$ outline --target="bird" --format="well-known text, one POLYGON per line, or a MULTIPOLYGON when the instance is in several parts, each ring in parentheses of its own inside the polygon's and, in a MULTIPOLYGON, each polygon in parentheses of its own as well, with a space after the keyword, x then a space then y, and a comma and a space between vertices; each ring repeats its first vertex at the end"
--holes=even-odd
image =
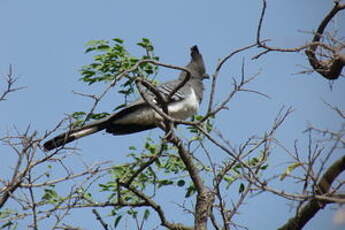
MULTIPOLYGON (((109 115, 104 118, 85 125, 79 128, 71 129, 45 142, 43 145, 45 151, 49 151, 81 138, 103 130, 114 135, 125 135, 143 131, 159 127, 163 120, 162 116, 154 110, 147 100, 158 106, 155 94, 149 90, 145 90, 144 95, 145 99, 141 97, 126 106, 119 111, 109 115)), ((160 95, 164 97, 171 96, 166 106, 170 117, 181 120, 185 120, 196 114, 202 101, 204 89, 203 80, 209 78, 205 66, 203 58, 196 45, 190 47, 191 60, 185 67, 190 72, 182 71, 177 79, 160 84, 156 88, 160 95), (187 76, 190 73, 189 79, 184 85, 177 90, 176 89, 187 76), (174 90, 177 91, 172 95, 169 94, 174 90)))

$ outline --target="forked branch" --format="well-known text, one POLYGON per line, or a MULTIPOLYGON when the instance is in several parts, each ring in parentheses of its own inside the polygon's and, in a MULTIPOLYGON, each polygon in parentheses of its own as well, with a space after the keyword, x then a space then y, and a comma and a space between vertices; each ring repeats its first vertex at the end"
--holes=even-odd
POLYGON ((267 0, 263 0, 263 5, 259 22, 257 29, 257 33, 256 38, 257 46, 265 50, 252 58, 257 59, 263 55, 273 51, 276 52, 299 52, 304 50, 310 64, 314 70, 324 77, 329 80, 334 80, 340 77, 344 66, 345 66, 345 54, 341 52, 345 48, 343 44, 337 47, 335 44, 328 45, 321 41, 324 36, 324 33, 327 26, 330 22, 340 11, 345 9, 345 4, 341 4, 339 0, 335 0, 334 6, 324 18, 321 22, 317 30, 314 34, 312 41, 304 45, 298 47, 292 48, 285 48, 273 47, 268 45, 261 40, 261 31, 267 5, 267 0), (317 52, 318 47, 319 48, 328 52, 328 60, 322 60, 318 57, 317 52))

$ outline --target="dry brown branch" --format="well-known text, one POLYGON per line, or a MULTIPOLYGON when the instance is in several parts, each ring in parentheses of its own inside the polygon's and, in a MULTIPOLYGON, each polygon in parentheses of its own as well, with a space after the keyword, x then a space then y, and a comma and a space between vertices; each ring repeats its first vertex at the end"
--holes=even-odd
POLYGON ((310 64, 313 68, 317 72, 327 79, 334 80, 338 78, 341 74, 342 70, 345 65, 345 54, 340 53, 342 50, 333 49, 333 53, 332 57, 328 60, 322 60, 318 59, 316 55, 316 50, 320 45, 316 44, 319 43, 327 26, 334 16, 340 11, 345 9, 345 4, 340 4, 340 1, 335 1, 334 7, 330 11, 324 18, 321 22, 317 30, 314 35, 312 43, 316 43, 309 46, 305 52, 308 58, 310 64))
POLYGON ((197 168, 190 153, 186 150, 182 142, 175 134, 171 125, 167 131, 167 140, 173 144, 178 150, 179 155, 184 163, 189 174, 196 188, 197 192, 196 204, 195 209, 195 215, 194 213, 195 220, 194 224, 195 229, 203 230, 207 230, 207 222, 210 210, 214 201, 214 193, 207 188, 204 183, 200 176, 199 170, 197 168))
POLYGON ((213 75, 212 76, 211 90, 208 107, 207 112, 208 114, 211 113, 211 112, 213 108, 214 98, 216 90, 216 84, 218 77, 220 71, 225 63, 230 60, 233 56, 246 50, 252 48, 256 46, 256 44, 253 44, 249 45, 231 52, 232 53, 230 53, 222 59, 219 62, 216 67, 216 69, 213 75))
POLYGON ((15 84, 18 79, 19 78, 15 78, 13 71, 13 67, 10 64, 8 72, 5 77, 4 76, 6 82, 6 86, 4 90, 0 95, 0 102, 6 100, 8 95, 9 94, 14 92, 26 88, 24 87, 14 87, 15 84))
MULTIPOLYGON (((310 64, 314 70, 324 77, 329 80, 334 80, 341 76, 342 70, 345 65, 345 54, 340 52, 344 49, 343 45, 337 47, 334 45, 327 45, 320 40, 323 38, 325 29, 329 23, 335 16, 340 11, 345 9, 345 4, 341 4, 339 0, 334 2, 334 6, 324 18, 321 22, 317 30, 314 34, 312 41, 306 44, 299 47, 293 48, 285 48, 273 47, 266 45, 266 43, 261 41, 261 34, 262 26, 266 10, 267 5, 267 1, 263 0, 263 5, 258 25, 256 38, 257 46, 265 50, 252 58, 256 59, 269 52, 299 52, 305 49, 305 53, 308 58, 310 64), (319 47, 325 50, 329 51, 330 55, 327 60, 322 60, 318 58, 316 52, 319 47)), ((337 42, 333 39, 333 44, 337 42)), ((320 57, 324 55, 321 54, 320 57)))
POLYGON ((157 161, 162 154, 164 149, 165 141, 166 140, 162 140, 161 144, 160 149, 157 154, 154 155, 150 157, 150 159, 142 164, 131 176, 131 177, 123 183, 127 184, 129 187, 131 184, 137 176, 147 168, 153 164, 153 163, 157 161))
POLYGON ((166 218, 165 214, 160 205, 146 195, 142 192, 127 184, 128 183, 123 183, 119 182, 119 185, 122 186, 126 188, 132 192, 141 199, 149 206, 154 209, 159 216, 161 223, 162 226, 166 227, 171 230, 191 230, 195 228, 188 227, 181 224, 177 224, 169 222, 166 218))
POLYGON ((96 220, 100 223, 104 230, 108 230, 109 228, 108 229, 108 224, 105 223, 101 216, 96 209, 92 209, 92 213, 96 216, 96 220))
POLYGON ((252 58, 253 59, 257 59, 263 55, 268 53, 269 52, 299 52, 308 48, 313 45, 317 45, 322 47, 328 50, 333 50, 333 48, 325 44, 320 42, 310 43, 297 47, 291 48, 287 48, 273 47, 266 44, 266 42, 272 41, 270 39, 262 40, 261 41, 261 36, 262 26, 267 6, 267 1, 263 0, 263 7, 261 13, 257 30, 256 39, 256 45, 260 48, 264 48, 265 50, 252 58))
POLYGON ((56 185, 60 183, 64 182, 89 175, 97 174, 98 173, 107 171, 113 168, 113 166, 103 167, 101 169, 101 165, 108 164, 111 162, 98 162, 100 163, 96 163, 92 166, 91 166, 87 169, 79 173, 69 174, 66 176, 52 180, 47 181, 40 183, 21 183, 20 186, 22 188, 32 188, 43 187, 51 185, 56 185))
MULTIPOLYGON (((292 218, 283 226, 278 229, 281 230, 297 230, 302 229, 305 224, 313 218, 315 214, 327 204, 327 202, 323 202, 318 199, 311 199, 307 204, 303 206, 296 216, 292 218)), ((318 184, 318 189, 317 194, 320 195, 327 194, 331 186, 334 181, 345 169, 345 155, 332 164, 326 171, 321 178, 318 184)))
POLYGON ((10 139, 14 138, 8 138, 1 140, 8 145, 17 153, 18 157, 17 163, 12 175, 12 179, 3 186, 0 190, 0 208, 2 208, 7 201, 14 192, 20 185, 24 179, 30 171, 32 167, 34 167, 37 163, 33 164, 33 156, 34 152, 32 152, 32 148, 34 148, 34 145, 37 144, 37 140, 34 139, 36 134, 35 131, 32 135, 28 135, 28 128, 23 136, 14 137, 21 140, 22 148, 20 149, 16 147, 16 144, 12 143, 10 139), (24 159, 27 161, 25 166, 21 170, 24 159))
MULTIPOLYGON (((195 217, 195 221, 194 225, 195 229, 206 230, 207 228, 207 223, 210 210, 214 201, 214 195, 205 185, 202 180, 198 169, 193 161, 193 158, 190 154, 185 148, 183 142, 175 135, 174 131, 173 120, 169 117, 167 107, 167 101, 151 84, 147 82, 142 79, 138 79, 137 82, 142 84, 150 91, 155 95, 161 108, 163 108, 163 111, 156 105, 146 98, 143 90, 140 84, 138 88, 141 95, 148 104, 159 114, 164 118, 164 129, 166 133, 166 140, 174 145, 177 149, 179 155, 184 163, 189 174, 196 188, 197 192, 197 197, 194 216, 195 217)), ((187 76, 185 80, 177 87, 182 87, 186 82, 187 76)), ((152 207, 159 213, 159 209, 153 205, 152 207)), ((166 220, 161 217, 162 225, 166 220)), ((146 199, 147 203, 149 201, 146 199)))

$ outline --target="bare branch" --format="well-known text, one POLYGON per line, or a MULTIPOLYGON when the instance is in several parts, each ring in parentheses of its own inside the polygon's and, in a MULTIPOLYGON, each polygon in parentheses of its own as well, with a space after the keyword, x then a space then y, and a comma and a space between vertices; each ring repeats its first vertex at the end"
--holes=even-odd
MULTIPOLYGON (((316 50, 321 45, 314 44, 309 46, 309 48, 305 52, 308 58, 310 64, 313 68, 317 72, 327 79, 332 80, 337 79, 340 75, 345 64, 345 55, 339 52, 335 52, 332 58, 326 61, 320 61, 316 56, 316 50)), ((312 41, 314 43, 319 43, 323 35, 325 29, 333 17, 340 11, 345 9, 345 4, 340 4, 339 1, 335 1, 335 5, 331 10, 325 17, 320 24, 316 32, 312 41)))
POLYGON ((210 97, 208 106, 207 113, 210 113, 213 108, 214 94, 215 96, 216 88, 216 82, 220 71, 224 64, 232 57, 236 54, 237 54, 246 50, 252 48, 256 46, 256 44, 252 44, 236 50, 232 52, 219 61, 219 62, 216 67, 216 69, 213 75, 212 76, 212 80, 210 97))
POLYGON ((119 182, 120 185, 124 187, 125 187, 136 195, 141 199, 145 201, 148 205, 154 209, 157 213, 158 214, 161 221, 161 225, 166 227, 171 230, 191 230, 194 228, 187 227, 181 224, 177 224, 168 222, 162 209, 160 205, 159 205, 154 201, 150 198, 146 196, 143 192, 139 191, 136 189, 128 185, 129 184, 119 182))
POLYGON ((6 75, 5 79, 7 86, 6 84, 6 88, 0 95, 0 102, 6 100, 9 93, 10 95, 10 93, 26 88, 24 87, 19 87, 15 88, 14 85, 18 79, 14 77, 14 75, 12 65, 11 66, 10 64, 8 73, 6 75))
POLYGON ((96 209, 92 209, 92 213, 96 216, 97 221, 101 224, 104 230, 108 230, 109 228, 108 229, 108 224, 105 223, 101 216, 96 209))
POLYGON ((171 126, 169 131, 167 130, 168 135, 167 136, 167 140, 175 145, 178 150, 179 155, 184 163, 191 178, 196 188, 197 192, 197 199, 195 209, 195 229, 206 230, 207 228, 207 221, 209 214, 211 208, 214 201, 214 193, 209 190, 205 185, 202 179, 201 179, 199 171, 196 166, 193 162, 193 159, 191 155, 184 147, 182 142, 174 133, 171 126))
POLYGON ((261 34, 262 26, 266 10, 267 4, 267 0, 262 0, 263 5, 257 29, 256 41, 259 48, 264 48, 265 50, 252 58, 256 59, 267 53, 272 51, 279 52, 299 52, 305 49, 305 53, 308 58, 309 62, 313 69, 327 79, 334 80, 338 78, 341 74, 342 70, 345 65, 345 55, 340 52, 345 46, 333 47, 322 42, 321 41, 325 29, 333 17, 340 11, 345 9, 345 4, 340 4, 340 1, 336 1, 334 6, 321 22, 317 30, 314 34, 312 41, 306 44, 299 47, 293 48, 284 48, 272 47, 267 45, 261 41, 261 34), (316 51, 318 47, 325 49, 331 53, 331 57, 328 58, 328 60, 319 60, 316 55, 316 51))
MULTIPOLYGON (((278 230, 293 230, 291 229, 297 230, 302 229, 305 224, 312 218, 313 218, 315 214, 327 204, 326 202, 322 202, 318 199, 311 199, 298 213, 295 217, 291 218, 286 224, 278 230)), ((331 185, 334 181, 345 169, 345 155, 333 163, 326 171, 321 178, 318 184, 319 189, 317 194, 326 194, 329 190, 331 185)))

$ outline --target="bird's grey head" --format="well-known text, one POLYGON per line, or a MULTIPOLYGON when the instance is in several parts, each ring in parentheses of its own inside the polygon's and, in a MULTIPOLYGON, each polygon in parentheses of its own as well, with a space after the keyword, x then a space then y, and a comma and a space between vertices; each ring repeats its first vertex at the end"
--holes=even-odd
MULTIPOLYGON (((191 60, 186 67, 188 69, 189 69, 192 75, 191 78, 204 79, 209 78, 208 73, 207 75, 206 70, 202 55, 200 53, 197 46, 195 44, 192 48, 191 46, 191 60)), ((187 73, 184 71, 182 71, 179 77, 179 79, 184 79, 187 73)))

